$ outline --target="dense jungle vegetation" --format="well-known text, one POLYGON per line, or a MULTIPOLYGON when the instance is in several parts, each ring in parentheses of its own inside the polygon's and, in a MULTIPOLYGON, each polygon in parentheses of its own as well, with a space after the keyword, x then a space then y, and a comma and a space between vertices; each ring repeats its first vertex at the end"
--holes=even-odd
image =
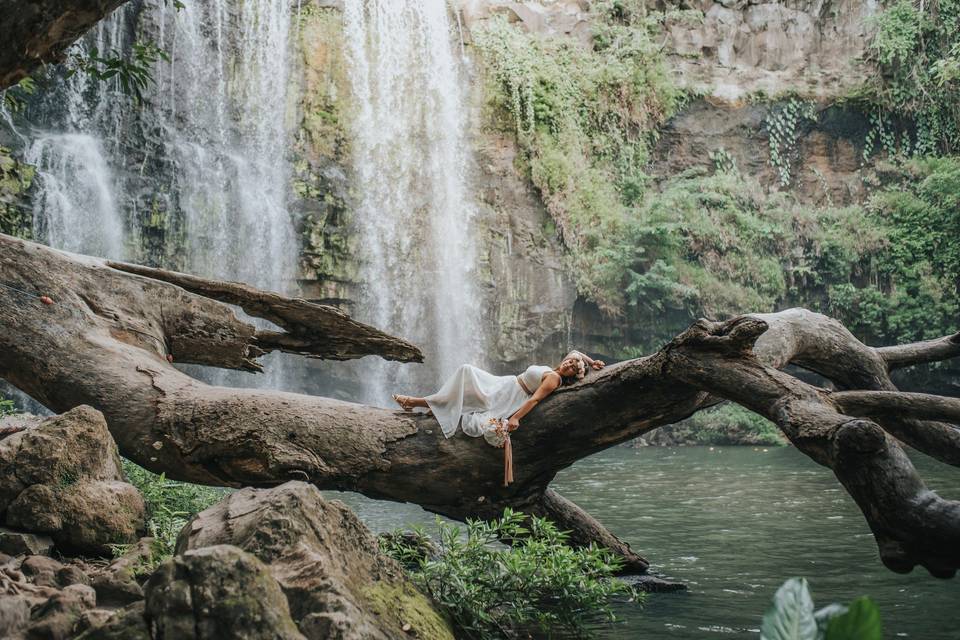
POLYGON ((695 318, 802 305, 838 316, 862 339, 874 344, 929 338, 954 330, 959 309, 960 250, 950 239, 960 235, 960 93, 960 2, 944 0, 923 8, 907 1, 892 3, 877 16, 871 55, 878 71, 842 102, 860 111, 871 126, 863 144, 864 177, 870 193, 865 202, 844 206, 803 204, 791 192, 791 173, 801 170, 792 158, 792 147, 828 105, 815 105, 799 96, 757 96, 769 104, 770 161, 780 176, 779 188, 767 189, 741 172, 722 148, 711 153, 712 169, 695 169, 656 182, 643 170, 660 126, 693 96, 679 91, 666 71, 656 36, 664 19, 698 20, 696 12, 648 13, 639 1, 611 0, 594 4, 599 25, 590 51, 565 38, 532 36, 506 21, 493 24, 475 38, 487 68, 491 108, 500 126, 512 128, 523 152, 521 168, 539 190, 570 253, 569 264, 580 294, 632 326, 642 326, 647 342, 621 355, 633 355, 653 349, 695 318))

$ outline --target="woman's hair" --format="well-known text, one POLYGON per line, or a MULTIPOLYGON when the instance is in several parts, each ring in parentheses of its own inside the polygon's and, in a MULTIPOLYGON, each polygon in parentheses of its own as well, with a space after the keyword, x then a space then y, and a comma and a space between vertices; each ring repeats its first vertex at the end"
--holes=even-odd
POLYGON ((569 385, 575 383, 575 382, 584 378, 586 374, 587 368, 582 356, 576 352, 572 352, 565 357, 564 361, 571 359, 573 359, 577 368, 577 372, 575 375, 571 376, 562 377, 562 383, 565 385, 569 385))

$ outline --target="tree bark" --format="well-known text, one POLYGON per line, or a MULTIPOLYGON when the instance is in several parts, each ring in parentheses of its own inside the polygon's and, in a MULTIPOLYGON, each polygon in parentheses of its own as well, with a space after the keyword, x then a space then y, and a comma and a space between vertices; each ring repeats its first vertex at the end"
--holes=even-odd
MULTIPOLYGON (((647 562, 586 513, 548 488, 556 473, 580 459, 686 417, 725 398, 772 419, 800 451, 831 469, 860 507, 876 537, 884 564, 902 572, 920 564, 936 576, 952 576, 960 565, 960 505, 929 492, 897 442, 884 429, 941 458, 954 460, 960 447, 946 436, 957 427, 928 419, 953 420, 953 401, 925 395, 924 410, 902 410, 915 394, 901 394, 892 386, 885 352, 862 345, 837 321, 802 309, 740 317, 721 323, 700 320, 655 354, 611 366, 551 395, 524 419, 514 438, 515 484, 502 488, 502 452, 477 439, 460 436, 446 440, 433 417, 284 392, 214 387, 182 374, 167 359, 255 371, 262 351, 278 348, 320 357, 355 357, 362 351, 411 360, 419 356, 412 346, 312 304, 253 289, 69 254, 6 236, 0 238, 0 376, 57 412, 85 403, 103 411, 123 455, 174 479, 229 486, 273 486, 290 479, 304 479, 322 488, 357 491, 375 498, 412 502, 454 519, 496 517, 506 507, 558 518, 579 545, 596 541, 622 554, 632 569, 644 569, 647 562), (828 376, 841 390, 858 390, 855 396, 813 387, 779 370, 792 363, 828 376), (285 330, 268 336, 236 318, 225 301, 273 321, 285 330)), ((916 344, 906 349, 932 359, 931 350, 916 344)))
POLYGON ((0 0, 0 34, 3 34, 4 44, 0 48, 0 90, 8 88, 28 75, 41 64, 61 62, 65 52, 72 44, 95 24, 123 4, 127 0, 33 0, 27 3, 20 0, 0 0))

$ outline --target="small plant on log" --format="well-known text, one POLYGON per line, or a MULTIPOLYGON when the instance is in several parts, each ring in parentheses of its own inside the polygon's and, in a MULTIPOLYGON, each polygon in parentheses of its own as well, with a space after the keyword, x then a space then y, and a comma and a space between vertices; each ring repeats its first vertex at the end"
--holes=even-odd
POLYGON ((468 520, 466 530, 438 520, 439 535, 435 544, 422 530, 381 537, 381 549, 405 565, 416 583, 427 592, 468 638, 523 637, 537 630, 555 635, 587 635, 589 624, 615 619, 609 603, 614 596, 635 600, 638 595, 627 584, 611 577, 621 566, 621 561, 608 551, 592 545, 575 550, 568 545, 568 535, 546 518, 529 517, 506 508, 501 518, 492 521, 468 520), (499 541, 510 541, 510 547, 500 546, 499 541))

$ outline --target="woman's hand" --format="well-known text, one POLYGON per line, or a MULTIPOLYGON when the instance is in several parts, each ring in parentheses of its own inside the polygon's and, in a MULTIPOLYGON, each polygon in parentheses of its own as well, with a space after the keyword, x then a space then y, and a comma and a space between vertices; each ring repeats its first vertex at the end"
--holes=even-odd
POLYGON ((507 422, 507 428, 508 432, 512 432, 518 429, 520 425, 518 418, 514 417, 510 417, 507 422))
POLYGON ((595 370, 599 370, 605 367, 605 363, 603 361, 595 359, 591 363, 591 367, 595 370))

